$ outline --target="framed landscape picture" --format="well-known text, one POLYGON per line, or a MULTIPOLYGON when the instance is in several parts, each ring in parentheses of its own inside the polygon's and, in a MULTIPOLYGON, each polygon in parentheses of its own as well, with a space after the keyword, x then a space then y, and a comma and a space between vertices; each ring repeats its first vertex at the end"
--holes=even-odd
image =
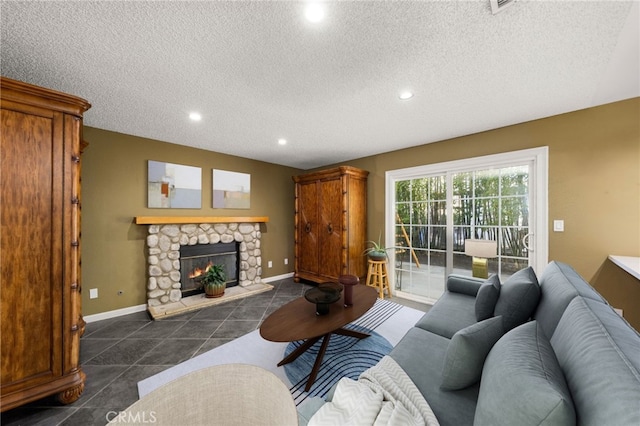
POLYGON ((202 168, 196 167, 148 160, 148 208, 201 208, 202 200, 202 168))
POLYGON ((213 208, 238 209, 246 209, 250 208, 250 174, 241 173, 229 171, 213 169, 213 208))

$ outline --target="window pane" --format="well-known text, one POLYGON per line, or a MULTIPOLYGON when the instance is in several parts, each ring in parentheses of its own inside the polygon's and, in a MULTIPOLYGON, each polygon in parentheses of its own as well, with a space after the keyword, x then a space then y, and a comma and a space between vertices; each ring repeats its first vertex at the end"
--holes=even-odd
POLYGON ((397 214, 400 218, 403 223, 410 223, 410 204, 408 203, 397 203, 396 206, 396 212, 397 214))
POLYGON ((411 226, 411 240, 413 248, 428 248, 428 242, 427 238, 428 232, 428 226, 411 226))
POLYGON ((438 176, 429 178, 429 200, 446 200, 446 180, 445 176, 438 176))
POLYGON ((406 180, 397 181, 395 185, 396 189, 395 188, 396 196, 396 202, 410 201, 410 181, 406 180))
POLYGON ((526 195, 528 192, 528 167, 524 166, 517 167, 501 168, 501 195, 505 196, 512 195, 526 195))
POLYGON ((529 230, 527 227, 521 228, 508 227, 502 229, 501 242, 501 255, 506 256, 511 256, 515 257, 528 258, 529 253, 526 249, 523 241, 529 230))
POLYGON ((472 224, 472 209, 473 203, 471 199, 466 199, 453 197, 453 207, 454 225, 468 225, 472 224))
POLYGON ((426 200, 428 196, 428 178, 423 178, 419 179, 415 179, 410 182, 412 187, 411 191, 412 195, 412 200, 417 201, 426 200))
POLYGON ((529 226, 529 217, 528 198, 525 196, 520 196, 518 197, 506 197, 502 198, 502 226, 529 226))
POLYGON ((494 169, 484 170, 475 172, 475 181, 474 183, 475 197, 479 197, 496 196, 499 194, 499 171, 494 169))
POLYGON ((475 227, 474 231, 473 238, 478 239, 498 241, 498 228, 492 227, 475 227))
POLYGON ((463 173, 458 173, 453 176, 453 194, 455 198, 457 196, 463 198, 471 198, 473 193, 472 191, 473 173, 471 172, 467 172, 463 173))
POLYGON ((446 201, 438 201, 436 202, 431 202, 428 204, 429 210, 429 224, 438 225, 446 225, 446 201))
POLYGON ((446 263, 446 254, 443 252, 442 252, 433 251, 429 252, 429 265, 444 268, 444 267, 446 263))
POLYGON ((472 268, 472 257, 462 254, 458 253, 453 255, 453 273, 455 274, 468 275, 472 268))
POLYGON ((398 248, 395 253, 395 257, 396 267, 402 267, 403 264, 411 261, 410 254, 410 250, 406 248, 398 248))
POLYGON ((496 198, 485 198, 483 199, 476 199, 475 202, 474 217, 476 225, 499 225, 499 200, 496 198))
POLYGON ((411 224, 421 224, 425 225, 428 224, 427 217, 427 202, 414 202, 412 205, 412 212, 411 224))
POLYGON ((453 237, 454 239, 453 244, 453 248, 454 252, 464 252, 464 241, 471 238, 471 228, 467 226, 462 227, 454 227, 453 232, 453 237))
POLYGON ((398 225, 395 229, 395 240, 394 245, 395 247, 399 247, 408 246, 408 243, 404 237, 403 233, 402 232, 402 226, 398 225))
POLYGON ((433 249, 442 250, 446 250, 446 227, 442 226, 434 226, 429 228, 429 248, 433 249))

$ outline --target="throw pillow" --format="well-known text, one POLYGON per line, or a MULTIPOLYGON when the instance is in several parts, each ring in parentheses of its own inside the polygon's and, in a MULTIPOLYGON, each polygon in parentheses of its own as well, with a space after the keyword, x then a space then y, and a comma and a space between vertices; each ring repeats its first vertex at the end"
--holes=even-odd
POLYGON ((476 297, 475 306, 476 321, 482 321, 493 316, 496 304, 499 297, 501 284, 498 276, 494 274, 490 277, 481 285, 476 297))
POLYGON ((501 285, 499 297, 494 310, 494 315, 503 317, 505 333, 506 332, 527 321, 531 316, 535 310, 539 302, 541 293, 539 284, 533 268, 528 267, 515 273, 510 277, 501 285))
POLYGON ((487 357, 482 374, 474 421, 474 426, 495 425, 517 425, 522 426, 559 425, 568 426, 576 424, 576 416, 573 401, 562 371, 552 347, 537 321, 531 321, 508 332, 497 342, 487 357))
POLYGON ((444 361, 441 389, 446 390, 455 390, 462 389, 477 383, 480 379, 485 359, 490 350, 503 334, 502 317, 493 317, 467 327, 454 334, 448 346, 444 361))

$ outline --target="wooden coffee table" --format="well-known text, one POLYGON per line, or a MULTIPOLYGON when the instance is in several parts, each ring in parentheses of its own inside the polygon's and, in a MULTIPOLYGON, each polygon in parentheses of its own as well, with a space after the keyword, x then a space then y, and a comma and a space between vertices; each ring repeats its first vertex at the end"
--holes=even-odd
POLYGON ((343 328, 343 327, 359 318, 373 306, 377 298, 377 292, 374 288, 360 284, 353 287, 353 305, 349 307, 344 307, 343 298, 330 305, 329 313, 321 316, 316 315, 316 305, 301 297, 281 307, 266 318, 260 327, 260 335, 267 340, 277 342, 291 342, 301 340, 306 341, 276 365, 280 366, 292 362, 322 338, 323 340, 304 391, 309 391, 315 380, 329 342, 331 334, 335 334, 353 337, 360 339, 370 336, 367 334, 343 328))

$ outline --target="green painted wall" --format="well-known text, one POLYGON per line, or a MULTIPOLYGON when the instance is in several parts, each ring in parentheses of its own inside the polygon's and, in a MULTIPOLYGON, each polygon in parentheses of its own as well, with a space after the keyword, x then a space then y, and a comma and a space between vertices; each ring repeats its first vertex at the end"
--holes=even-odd
MULTIPOLYGON (((264 236, 263 257, 263 276, 268 277, 293 272, 293 185, 291 176, 304 171, 86 127, 85 138, 90 144, 83 157, 83 314, 87 315, 146 303, 145 286, 146 278, 145 249, 146 227, 133 224, 133 217, 139 215, 162 215, 168 211, 178 215, 266 215, 270 217, 264 236), (164 210, 146 208, 146 162, 150 159, 203 167, 203 208, 199 210, 164 210), (252 174, 251 210, 215 210, 211 208, 211 188, 210 171, 213 167, 252 174), (100 299, 88 300, 88 288, 99 288, 100 299), (266 261, 273 260, 274 268, 266 269, 266 261), (284 257, 289 258, 289 266, 282 265, 284 257), (125 292, 122 296, 115 295, 120 288, 125 292)), ((640 307, 633 301, 640 300, 640 282, 626 273, 621 274, 606 261, 609 254, 640 256, 640 97, 629 100, 440 142, 363 158, 344 163, 370 171, 368 186, 368 221, 369 239, 375 238, 384 225, 384 175, 388 170, 549 145, 549 220, 565 219, 565 232, 549 234, 549 259, 569 263, 615 306, 623 309, 625 317, 640 330, 640 307)))
POLYGON ((262 245, 263 279, 293 272, 293 213, 294 197, 292 175, 300 174, 300 170, 178 145, 93 128, 84 127, 84 139, 90 144, 83 154, 82 173, 82 260, 83 316, 90 315, 146 303, 146 246, 147 226, 134 224, 134 216, 268 216, 270 221, 262 226, 262 245), (201 167, 203 176, 202 209, 147 209, 147 160, 152 160, 201 167), (212 170, 214 168, 251 174, 251 209, 212 209, 212 170), (89 299, 90 288, 98 288, 99 298, 89 299), (273 268, 267 268, 267 260, 273 261, 273 268), (284 258, 289 258, 289 265, 284 265, 284 258))

